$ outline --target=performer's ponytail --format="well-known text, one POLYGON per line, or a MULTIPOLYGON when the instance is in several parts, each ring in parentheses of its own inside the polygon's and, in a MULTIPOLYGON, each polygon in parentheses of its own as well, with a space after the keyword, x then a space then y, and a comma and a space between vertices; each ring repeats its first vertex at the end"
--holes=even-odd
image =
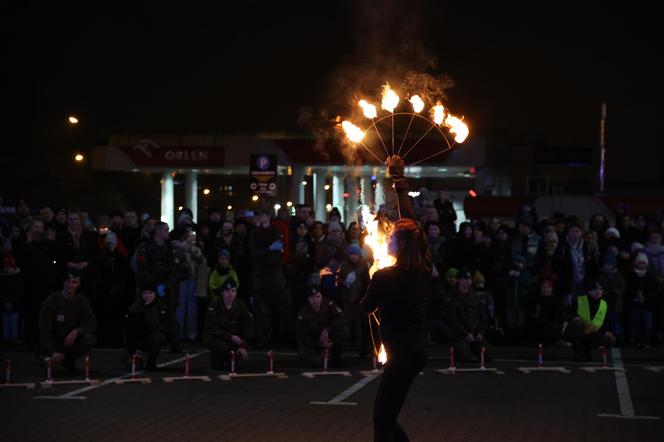
POLYGON ((408 271, 421 272, 432 272, 432 260, 425 233, 417 223, 411 219, 407 218, 403 218, 396 222, 392 234, 397 238, 398 250, 396 256, 397 261, 396 266, 408 271))

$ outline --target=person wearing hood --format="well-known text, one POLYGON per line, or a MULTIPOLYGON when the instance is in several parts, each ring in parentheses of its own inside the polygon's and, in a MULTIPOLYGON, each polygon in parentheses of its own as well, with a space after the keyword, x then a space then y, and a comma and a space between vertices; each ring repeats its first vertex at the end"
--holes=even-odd
POLYGON ((211 303, 217 300, 222 294, 222 288, 227 280, 229 279, 233 280, 236 288, 240 288, 240 282, 237 273, 231 263, 230 264, 231 256, 229 250, 225 249, 221 249, 218 254, 217 263, 211 273, 209 279, 208 287, 209 301, 211 303))
POLYGON ((23 301, 23 281, 20 269, 16 264, 14 257, 10 253, 3 258, 0 270, 0 312, 2 312, 2 339, 4 344, 13 345, 18 343, 20 338, 19 333, 19 321, 22 315, 23 301))
POLYGON ((596 255, 591 252, 588 245, 584 242, 582 226, 578 223, 570 222, 567 233, 558 246, 554 254, 553 263, 553 268, 558 277, 557 284, 559 294, 562 296, 565 305, 570 305, 575 297, 584 293, 585 284, 590 280, 598 276, 600 263, 596 259, 596 255))
POLYGON ((366 292, 370 280, 368 267, 363 255, 363 249, 357 244, 352 244, 348 246, 347 253, 348 261, 341 264, 340 281, 342 289, 343 309, 345 317, 350 329, 350 338, 358 345, 359 351, 359 355, 362 359, 367 355, 369 348, 369 334, 368 323, 362 311, 360 302, 366 292))
POLYGON ((634 267, 631 273, 626 277, 626 291, 625 298, 631 311, 630 318, 630 329, 631 333, 630 340, 631 344, 640 347, 649 347, 653 328, 653 313, 657 296, 662 287, 654 273, 650 270, 648 258, 645 253, 638 253, 634 259, 634 267))

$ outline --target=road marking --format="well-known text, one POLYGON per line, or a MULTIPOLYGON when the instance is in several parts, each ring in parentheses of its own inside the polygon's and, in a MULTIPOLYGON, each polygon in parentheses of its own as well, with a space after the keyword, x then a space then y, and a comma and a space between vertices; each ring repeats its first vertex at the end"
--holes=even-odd
POLYGON ((333 398, 326 402, 320 401, 313 401, 309 403, 312 405, 330 405, 351 406, 355 406, 358 404, 355 402, 344 402, 344 400, 351 396, 371 382, 375 379, 381 375, 379 374, 370 374, 333 398))
POLYGON ((624 370, 620 349, 615 347, 610 349, 613 361, 613 366, 620 370, 614 371, 614 373, 620 409, 620 414, 598 414, 599 417, 604 417, 628 419, 660 420, 660 417, 650 416, 636 416, 633 404, 626 374, 624 370))
MULTIPOLYGON (((62 400, 75 399, 86 399, 87 397, 77 395, 114 383, 118 380, 125 379, 131 377, 132 373, 127 373, 127 374, 106 380, 96 385, 92 385, 87 387, 81 388, 77 390, 57 396, 36 396, 32 399, 58 399, 62 400)), ((167 362, 156 365, 160 368, 176 364, 185 360, 186 356, 167 362)), ((209 352, 209 350, 204 350, 189 356, 192 359, 209 352)), ((135 373, 137 375, 143 373, 143 370, 135 373)))

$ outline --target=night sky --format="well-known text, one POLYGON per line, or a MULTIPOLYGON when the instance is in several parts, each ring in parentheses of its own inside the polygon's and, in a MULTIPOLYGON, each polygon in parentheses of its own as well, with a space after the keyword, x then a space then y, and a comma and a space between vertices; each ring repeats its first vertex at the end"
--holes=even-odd
POLYGON ((398 81, 407 70, 452 77, 456 86, 448 91, 448 105, 466 116, 475 135, 499 134, 559 146, 597 146, 601 101, 608 101, 607 140, 609 170, 617 180, 659 179, 664 168, 656 97, 662 72, 656 66, 662 44, 657 40, 658 14, 622 4, 612 8, 565 6, 532 2, 526 7, 497 5, 486 7, 473 2, 395 1, 381 2, 226 2, 214 8, 200 8, 180 2, 174 7, 158 2, 119 7, 91 1, 83 5, 55 2, 3 1, 0 12, 3 51, 5 111, 10 115, 2 120, 5 148, 2 152, 21 162, 27 153, 44 152, 55 156, 68 154, 72 147, 104 144, 113 132, 191 132, 248 133, 272 130, 311 133, 311 121, 304 117, 341 114, 354 92, 376 93, 384 80, 398 81), (81 122, 74 133, 65 121, 70 112, 80 116, 81 122))

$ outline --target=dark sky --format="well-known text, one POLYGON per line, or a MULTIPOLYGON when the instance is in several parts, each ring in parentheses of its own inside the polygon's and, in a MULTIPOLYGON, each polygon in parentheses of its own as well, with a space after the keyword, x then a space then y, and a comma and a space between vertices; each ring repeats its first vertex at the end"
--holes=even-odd
POLYGON ((474 133, 526 136, 544 143, 572 146, 597 145, 600 102, 607 100, 609 113, 607 139, 615 163, 642 166, 651 174, 664 169, 659 138, 659 110, 655 102, 662 71, 655 66, 662 49, 657 37, 658 17, 653 11, 622 4, 613 8, 532 2, 526 7, 426 0, 373 2, 348 0, 333 2, 222 2, 218 7, 196 7, 184 2, 164 7, 165 2, 139 3, 124 8, 94 1, 83 5, 58 2, 8 1, 0 5, 0 25, 4 49, 3 70, 8 74, 5 110, 11 115, 2 122, 5 139, 14 146, 60 149, 74 137, 64 121, 70 112, 81 116, 76 142, 92 145, 105 142, 109 133, 121 131, 254 132, 265 130, 310 130, 299 123, 305 109, 314 114, 344 112, 343 106, 357 88, 378 87, 387 79, 395 80, 408 70, 451 76, 457 85, 448 92, 449 106, 467 118, 474 133))

